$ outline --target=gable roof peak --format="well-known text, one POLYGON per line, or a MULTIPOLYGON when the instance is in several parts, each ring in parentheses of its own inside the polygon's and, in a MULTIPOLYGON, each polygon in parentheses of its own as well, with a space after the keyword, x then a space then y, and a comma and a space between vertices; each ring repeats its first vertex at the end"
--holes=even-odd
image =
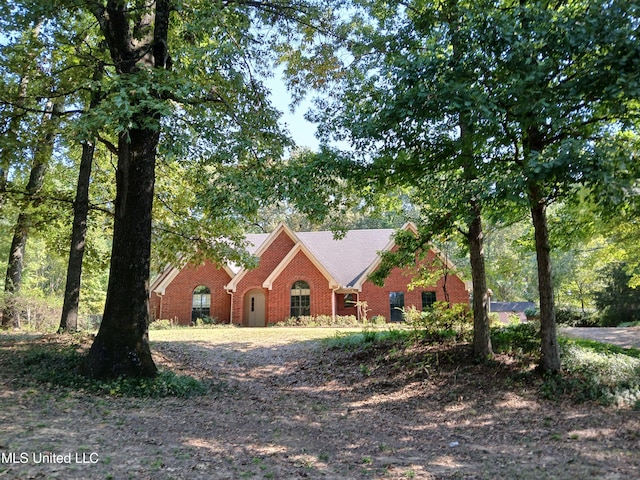
POLYGON ((402 226, 400 230, 412 231, 411 232, 417 235, 418 231, 416 224, 414 222, 408 221, 402 226))

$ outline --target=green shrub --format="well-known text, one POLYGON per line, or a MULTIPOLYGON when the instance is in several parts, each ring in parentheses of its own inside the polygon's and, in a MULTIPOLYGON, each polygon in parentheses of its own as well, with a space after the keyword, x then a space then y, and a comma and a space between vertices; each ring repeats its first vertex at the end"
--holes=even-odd
POLYGON ((349 327, 363 325, 357 319, 355 315, 342 316, 338 315, 334 317, 330 315, 320 315, 318 316, 308 316, 290 317, 281 322, 274 324, 274 326, 281 327, 349 327))
POLYGON ((159 319, 154 321, 149 324, 149 329, 152 330, 162 330, 171 329, 176 327, 176 325, 174 321, 169 319, 159 319))
POLYGON ((424 311, 420 311, 413 307, 404 310, 403 313, 405 322, 413 331, 416 336, 421 337, 431 337, 436 336, 448 338, 454 336, 458 338, 464 338, 471 330, 473 322, 472 315, 466 305, 460 304, 449 305, 447 302, 436 302, 431 309, 424 311))
POLYGON ((610 326, 617 326, 622 323, 629 322, 640 321, 640 288, 634 288, 630 286, 630 283, 633 273, 629 266, 623 262, 613 262, 600 271, 600 275, 602 280, 603 285, 601 290, 594 292, 594 299, 600 315, 600 324, 605 327, 610 326))
POLYGON ((204 384, 190 376, 178 375, 171 371, 161 369, 155 377, 151 378, 118 378, 107 382, 89 381, 89 389, 97 392, 115 396, 146 397, 151 397, 155 398, 172 396, 185 398, 205 394, 208 390, 204 384))
POLYGON ((558 307, 556 310, 556 320, 557 324, 572 327, 593 327, 598 326, 598 318, 594 313, 584 312, 581 310, 569 307, 558 307))
POLYGON ((539 319, 540 314, 539 309, 538 307, 531 307, 526 309, 524 313, 528 320, 534 320, 539 319))
POLYGON ((333 337, 324 339, 321 342, 328 348, 342 350, 350 350, 361 346, 364 342, 364 335, 361 333, 352 333, 336 332, 333 337))
POLYGON ((491 328, 491 340, 493 349, 495 353, 504 353, 522 355, 534 355, 540 352, 540 345, 539 330, 535 323, 527 322, 526 323, 512 324, 505 326, 491 328))
POLYGON ((196 318, 194 322, 193 323, 194 326, 199 327, 204 327, 217 325, 220 323, 216 317, 207 316, 203 316, 203 317, 196 318))
POLYGON ((392 328, 385 330, 381 330, 369 328, 365 328, 362 332, 352 333, 354 332, 337 332, 333 337, 321 340, 326 347, 331 349, 348 350, 365 349, 370 348, 380 342, 388 341, 398 343, 412 342, 414 339, 409 331, 392 328))
POLYGON ((281 322, 274 324, 274 326, 289 327, 305 327, 316 326, 314 318, 310 316, 301 316, 297 317, 290 317, 281 322))
POLYGON ((508 316, 508 324, 511 325, 516 325, 522 323, 522 319, 521 318, 518 314, 514 313, 509 313, 508 316))

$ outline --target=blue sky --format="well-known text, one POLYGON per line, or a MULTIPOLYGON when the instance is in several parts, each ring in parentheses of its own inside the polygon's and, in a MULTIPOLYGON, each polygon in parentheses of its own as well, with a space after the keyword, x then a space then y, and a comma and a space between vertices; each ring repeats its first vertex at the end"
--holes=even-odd
POLYGON ((287 128, 298 147, 306 147, 312 150, 317 150, 320 142, 315 138, 316 126, 305 119, 304 115, 311 107, 311 101, 307 99, 302 102, 298 105, 293 113, 290 110, 291 97, 287 91, 286 87, 280 76, 277 74, 266 82, 272 93, 272 100, 277 109, 283 113, 281 121, 287 128))

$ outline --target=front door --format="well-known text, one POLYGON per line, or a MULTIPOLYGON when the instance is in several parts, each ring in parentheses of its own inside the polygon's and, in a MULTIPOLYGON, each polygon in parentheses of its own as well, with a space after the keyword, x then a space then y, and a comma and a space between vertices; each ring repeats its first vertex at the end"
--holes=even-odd
POLYGON ((261 291, 250 291, 247 295, 245 303, 245 317, 247 326, 254 327, 264 327, 266 323, 265 310, 265 294, 261 291))

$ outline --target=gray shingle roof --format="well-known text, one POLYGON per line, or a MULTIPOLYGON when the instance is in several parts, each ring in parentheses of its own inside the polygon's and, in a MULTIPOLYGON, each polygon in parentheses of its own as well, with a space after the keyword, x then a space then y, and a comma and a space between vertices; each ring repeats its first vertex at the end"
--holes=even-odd
MULTIPOLYGON (((395 229, 368 229, 366 230, 349 230, 344 237, 334 238, 333 232, 329 231, 303 232, 295 232, 295 234, 304 245, 339 283, 344 287, 352 287, 376 259, 378 254, 388 245, 395 229)), ((254 254, 267 239, 269 234, 250 234, 245 237, 251 244, 248 248, 249 253, 254 254)))
POLYGON ((329 231, 313 232, 303 232, 296 234, 305 245, 343 287, 351 287, 356 283, 377 257, 377 256, 388 244, 394 231, 393 229, 371 229, 369 230, 349 230, 343 238, 335 239, 333 233, 329 231))
POLYGON ((269 236, 269 234, 264 233, 262 234, 247 234, 245 237, 248 243, 247 247, 247 251, 252 255, 257 251, 260 246, 264 243, 269 236))
POLYGON ((531 302, 490 302, 490 310, 493 312, 525 312, 527 309, 536 307, 535 303, 531 302))

